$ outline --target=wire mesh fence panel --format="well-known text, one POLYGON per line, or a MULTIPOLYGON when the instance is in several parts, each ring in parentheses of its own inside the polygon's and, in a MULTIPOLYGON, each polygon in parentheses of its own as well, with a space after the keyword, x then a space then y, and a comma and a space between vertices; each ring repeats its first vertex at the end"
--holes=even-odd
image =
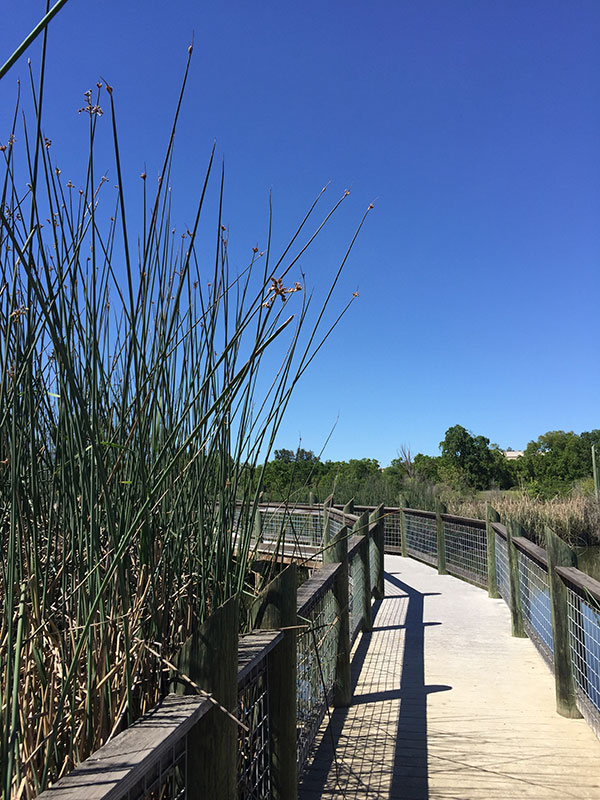
POLYGON ((298 629, 297 644, 297 737, 298 767, 299 773, 306 761, 311 745, 318 730, 331 700, 335 679, 339 622, 334 595, 331 588, 315 602, 299 621, 300 624, 306 623, 307 627, 298 629))
POLYGON ((446 565, 449 572, 454 572, 484 587, 488 586, 487 561, 487 536, 485 528, 453 521, 443 520, 445 539, 446 565))
POLYGON ((333 538, 340 532, 344 526, 344 521, 335 517, 330 517, 329 522, 330 536, 333 538))
POLYGON ((350 627, 350 635, 351 641, 353 643, 361 628, 363 612, 364 572, 364 564, 357 549, 349 564, 349 605, 350 627))
POLYGON ((527 633, 538 649, 546 662, 552 667, 553 663, 553 639, 551 605, 548 571, 544 567, 521 550, 516 549, 519 580, 519 587, 524 627, 527 633))
POLYGON ((567 586, 567 602, 571 659, 574 680, 576 685, 578 703, 581 713, 600 737, 600 607, 592 597, 584 598, 567 586))
POLYGON ((126 794, 117 796, 129 800, 184 800, 187 795, 187 735, 174 742, 170 750, 152 764, 144 775, 126 794))
POLYGON ((503 600, 510 606, 510 585, 507 540, 502 537, 499 533, 495 532, 496 542, 496 567, 498 590, 503 600))
POLYGON ((437 564, 437 539, 436 522, 435 518, 425 517, 418 515, 414 515, 406 512, 406 541, 407 551, 432 564, 437 564))
POLYGON ((281 538, 287 543, 321 547, 323 538, 322 529, 322 517, 320 513, 298 510, 289 511, 285 509, 261 509, 261 518, 262 540, 267 541, 277 541, 281 538))
POLYGON ((401 544, 401 514, 400 509, 394 509, 386 508, 384 512, 384 548, 386 552, 393 553, 401 553, 402 549, 401 544))
POLYGON ((247 732, 239 727, 237 765, 238 793, 239 800, 267 800, 271 797, 270 742, 268 695, 268 678, 267 659, 263 658, 261 662, 250 672, 238 686, 238 718, 248 728, 247 732))

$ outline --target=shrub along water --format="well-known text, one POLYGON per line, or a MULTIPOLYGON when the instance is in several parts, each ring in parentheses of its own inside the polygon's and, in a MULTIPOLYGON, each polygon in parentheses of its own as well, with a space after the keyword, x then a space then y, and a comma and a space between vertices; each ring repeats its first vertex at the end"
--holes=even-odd
POLYGON ((0 203, 0 362, 0 517, 1 535, 0 608, 0 776, 2 796, 34 796, 158 701, 167 688, 168 666, 186 637, 220 602, 245 589, 252 558, 250 536, 258 496, 254 476, 268 454, 292 390, 346 308, 332 317, 327 307, 358 230, 316 309, 293 275, 294 266, 338 207, 343 197, 311 228, 317 200, 282 254, 275 258, 269 242, 264 253, 254 251, 246 267, 235 275, 229 268, 227 232, 222 225, 223 174, 220 179, 216 244, 209 273, 198 249, 198 226, 206 202, 213 160, 211 156, 190 228, 176 242, 171 214, 170 176, 174 136, 191 58, 191 49, 156 192, 144 180, 143 231, 134 241, 128 229, 129 210, 123 185, 113 89, 101 85, 87 95, 83 111, 89 121, 89 157, 81 187, 63 178, 41 127, 44 62, 38 87, 32 90, 36 119, 16 137, 18 110, 6 145, 0 203), (103 109, 110 130, 117 178, 117 202, 107 223, 100 214, 103 177, 99 177, 94 153, 103 109), (278 356, 263 376, 267 351, 278 356))

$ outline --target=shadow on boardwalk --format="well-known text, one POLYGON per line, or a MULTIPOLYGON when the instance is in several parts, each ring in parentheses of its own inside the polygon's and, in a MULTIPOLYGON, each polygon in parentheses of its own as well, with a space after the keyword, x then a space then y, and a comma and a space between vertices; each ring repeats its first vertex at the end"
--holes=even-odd
POLYGON ((427 694, 451 689, 446 685, 425 686, 424 641, 425 627, 440 623, 424 623, 424 594, 401 582, 396 573, 386 573, 386 597, 374 606, 375 620, 372 632, 362 634, 352 662, 353 703, 349 708, 335 709, 300 785, 299 800, 315 800, 322 797, 333 798, 425 800, 429 797, 427 737, 427 694))

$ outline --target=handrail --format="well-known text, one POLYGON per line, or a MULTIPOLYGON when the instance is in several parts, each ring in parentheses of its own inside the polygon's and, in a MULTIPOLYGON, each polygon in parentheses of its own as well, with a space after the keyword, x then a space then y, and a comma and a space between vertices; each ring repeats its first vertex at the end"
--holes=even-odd
POLYGON ((548 568, 548 562, 547 553, 545 549, 525 538, 526 537, 512 537, 512 541, 517 548, 525 553, 532 558, 547 570, 548 568))
POLYGON ((332 585, 341 567, 341 563, 323 564, 310 578, 309 578, 298 588, 297 595, 297 613, 299 617, 303 616, 310 607, 327 592, 332 585))
POLYGON ((501 523, 497 522, 493 522, 491 523, 493 530, 506 540, 508 539, 508 534, 506 526, 501 523))
POLYGON ((159 764, 170 755, 177 756, 173 752, 175 746, 184 739, 192 727, 214 706, 207 698, 194 695, 189 696, 170 694, 150 712, 134 723, 127 729, 103 746, 66 776, 37 797, 43 800, 80 800, 84 797, 88 800, 121 800, 155 764, 159 764))
POLYGON ((556 566, 555 571, 563 580, 583 597, 590 596, 600 604, 600 582, 585 573, 574 567, 570 567, 556 566))
POLYGON ((238 684, 242 683, 245 679, 260 662, 264 660, 269 653, 283 640, 283 633, 280 631, 267 631, 257 630, 240 637, 238 645, 238 684))
MULTIPOLYGON (((476 518, 472 518, 449 514, 447 513, 442 513, 441 516, 442 520, 452 523, 466 525, 476 528, 485 529, 486 525, 485 520, 480 520, 476 518)), ((412 513, 412 510, 408 509, 406 513, 412 513)), ((427 512, 430 513, 435 517, 435 512, 427 512)))
MULTIPOLYGON (((596 606, 600 607, 600 583, 574 567, 556 565, 550 539, 547 550, 521 536, 510 536, 505 525, 441 512, 387 506, 366 523, 363 515, 360 532, 347 526, 360 517, 335 507, 297 505, 290 509, 267 502, 259 505, 259 514, 277 514, 276 524, 287 524, 286 517, 301 526, 300 517, 335 521, 328 531, 315 527, 312 520, 305 528, 322 540, 319 546, 301 546, 322 555, 325 540, 343 544, 339 563, 322 563, 296 591, 296 611, 297 629, 296 667, 303 666, 296 685, 298 762, 301 767, 337 685, 340 656, 341 629, 349 623, 351 640, 361 628, 369 631, 373 581, 382 574, 382 562, 372 562, 381 551, 384 534, 388 529, 396 538, 400 527, 404 549, 409 535, 409 555, 471 582, 490 587, 498 584, 514 618, 520 614, 525 630, 557 675, 555 630, 556 598, 555 581, 576 593, 569 598, 569 644, 559 647, 573 650, 573 672, 577 687, 577 703, 591 726, 600 729, 600 690, 587 675, 600 657, 590 646, 600 629, 596 606), (342 584, 347 600, 340 602, 342 584)), ((41 795, 44 799, 67 800, 85 795, 86 800, 120 800, 158 765, 177 771, 177 780, 185 780, 186 735, 213 705, 205 696, 168 695, 160 704, 41 795)), ((282 631, 259 630, 238 638, 238 709, 250 730, 238 736, 238 786, 249 784, 254 768, 256 733, 260 737, 261 757, 268 762, 269 723, 269 695, 267 663, 278 657, 286 636, 282 631)), ((302 557, 296 550, 284 560, 302 557)), ((362 514, 371 507, 354 506, 362 514)), ((268 766, 261 780, 269 782, 268 766)), ((345 657, 349 675, 349 645, 345 657)))

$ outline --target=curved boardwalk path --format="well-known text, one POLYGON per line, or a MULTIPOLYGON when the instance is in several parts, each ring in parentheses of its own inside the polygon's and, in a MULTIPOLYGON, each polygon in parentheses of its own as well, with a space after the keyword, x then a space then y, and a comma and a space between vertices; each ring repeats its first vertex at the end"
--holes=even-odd
POLYGON ((554 678, 529 640, 510 637, 510 613, 502 600, 489 600, 487 592, 412 560, 386 555, 386 596, 378 605, 373 631, 358 638, 353 661, 354 699, 351 708, 335 710, 317 737, 314 755, 300 785, 299 800, 323 798, 423 800, 537 798, 545 800, 600 798, 600 743, 584 721, 561 718, 555 711, 554 678))

